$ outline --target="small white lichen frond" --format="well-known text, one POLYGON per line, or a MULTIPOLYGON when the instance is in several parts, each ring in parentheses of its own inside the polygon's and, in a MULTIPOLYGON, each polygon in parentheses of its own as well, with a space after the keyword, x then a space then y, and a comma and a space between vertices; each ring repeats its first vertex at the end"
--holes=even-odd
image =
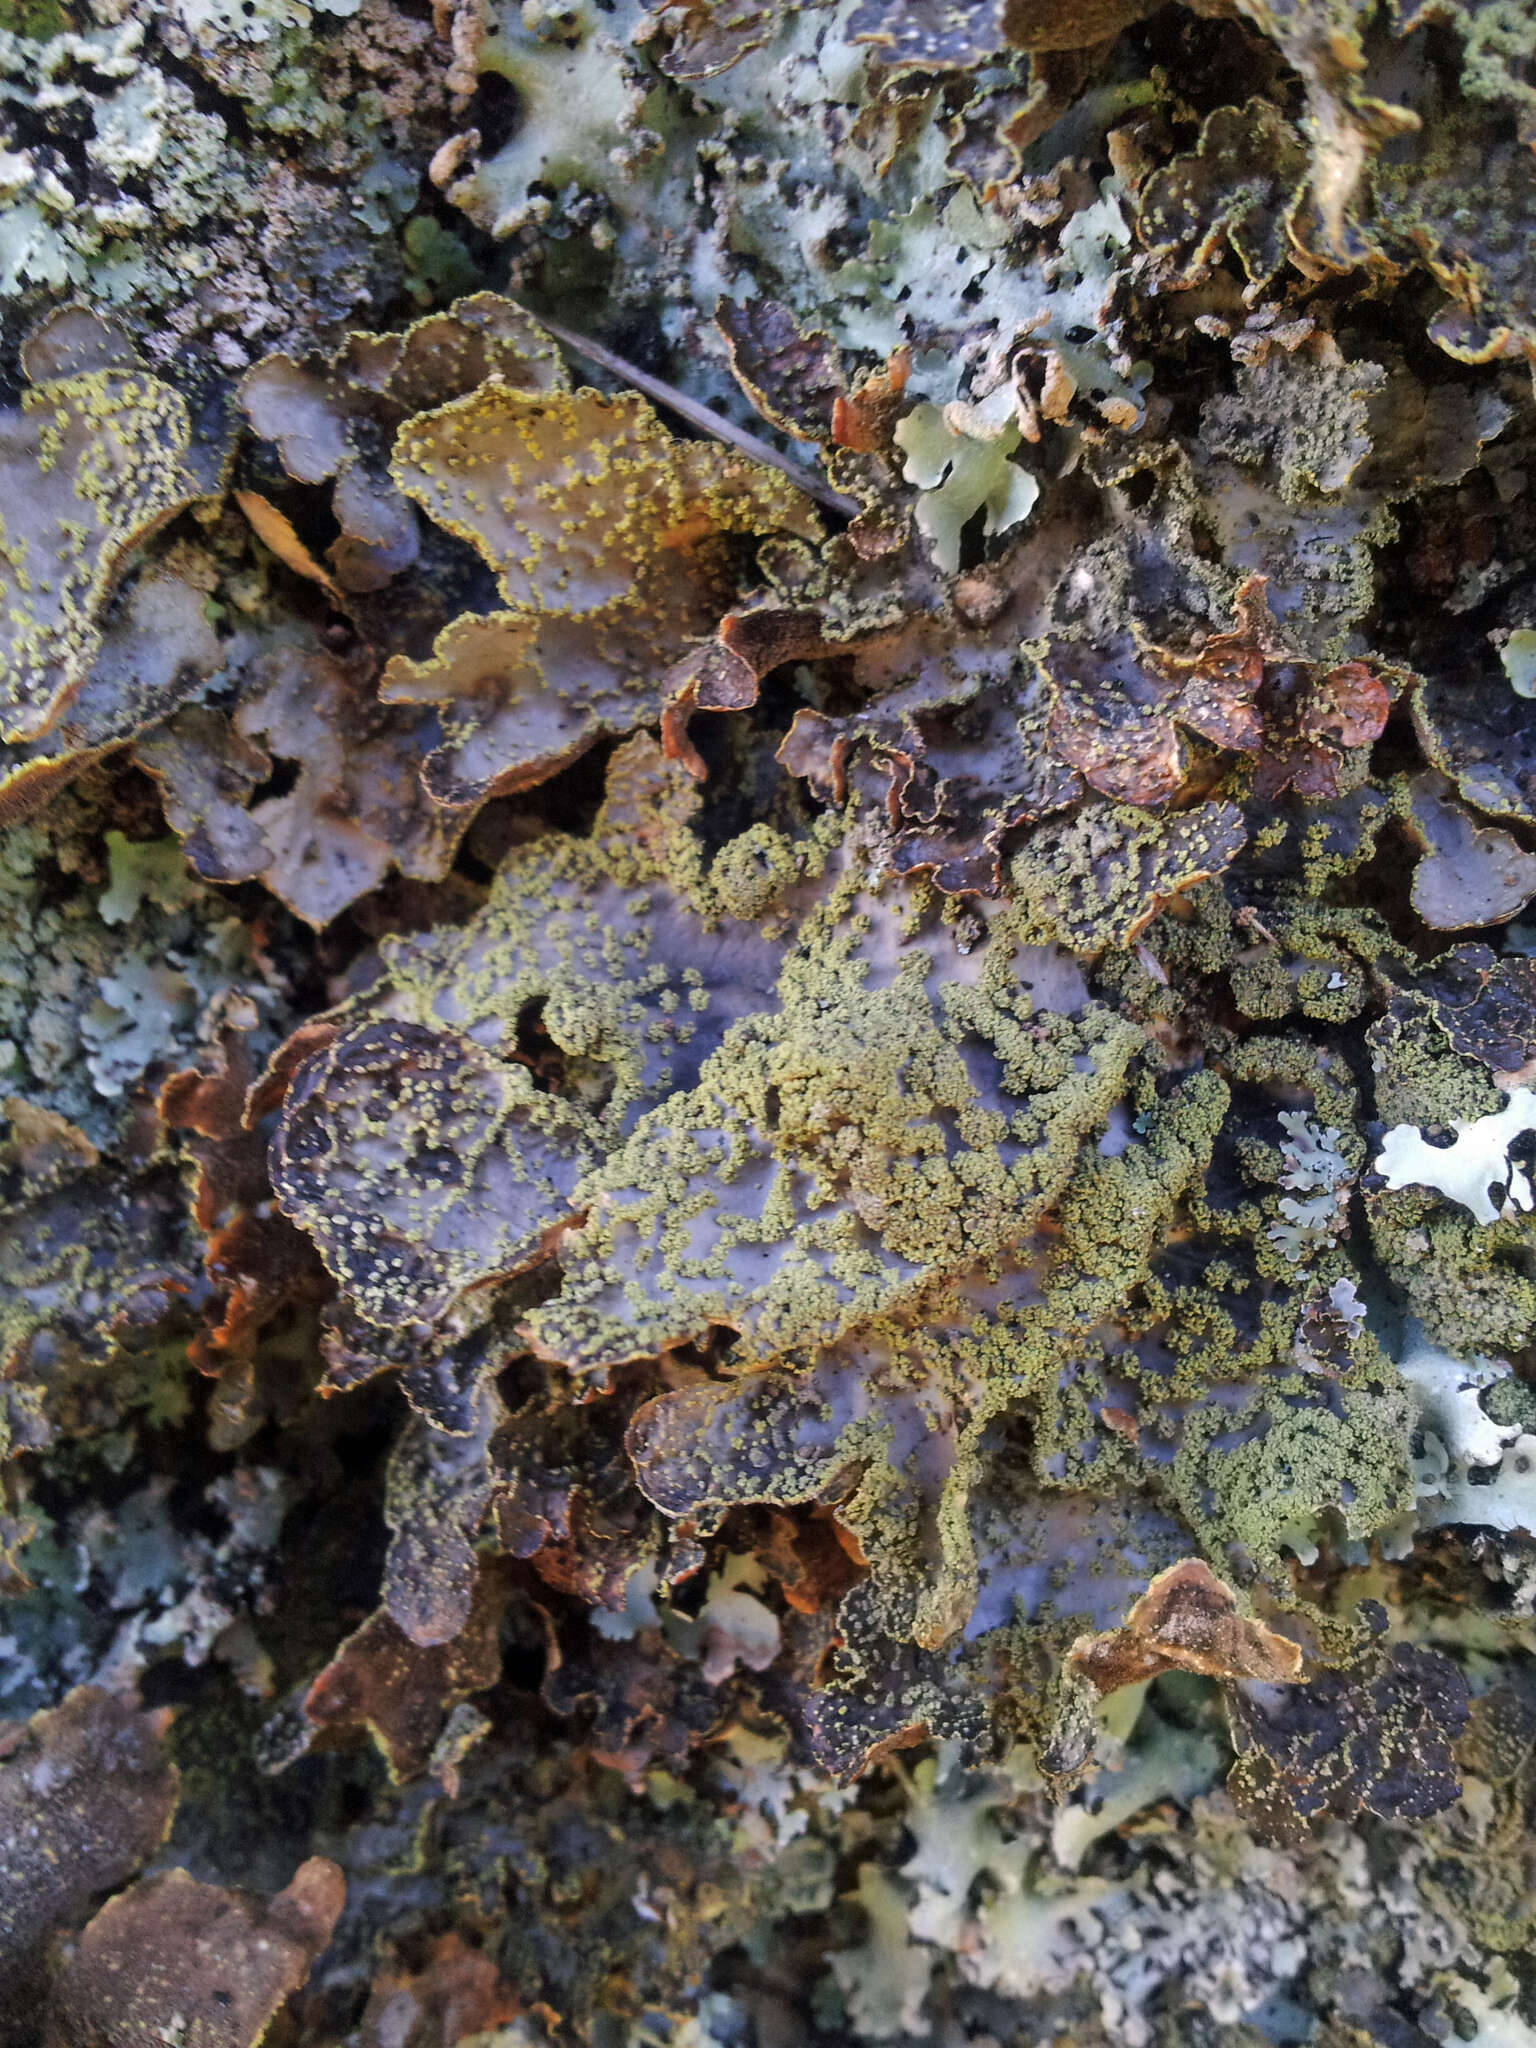
POLYGON ((1280 1184, 1295 1192, 1281 1198, 1278 1205, 1285 1222, 1270 1224, 1266 1233, 1292 1263, 1300 1263, 1311 1253, 1336 1243, 1346 1192, 1353 1177, 1348 1162, 1337 1149, 1341 1135, 1337 1127, 1320 1128, 1301 1112, 1280 1112, 1279 1121, 1286 1135, 1281 1143, 1284 1161, 1280 1184))

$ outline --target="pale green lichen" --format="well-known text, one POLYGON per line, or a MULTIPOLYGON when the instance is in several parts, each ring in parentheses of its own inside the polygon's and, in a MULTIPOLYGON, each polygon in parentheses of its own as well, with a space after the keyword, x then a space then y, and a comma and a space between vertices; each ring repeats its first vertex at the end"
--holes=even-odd
POLYGON ((56 814, 49 824, 11 827, 0 842, 0 884, 4 937, 0 965, 0 1076, 7 1093, 65 1118, 105 1150, 134 1109, 128 1091, 185 1064, 213 1037, 232 1000, 253 1003, 256 1016, 275 1010, 276 994, 261 975, 245 928, 210 891, 166 867, 165 842, 134 848, 115 833, 99 846, 88 811, 56 814), (59 887, 82 869, 98 872, 101 884, 81 903, 59 887))
POLYGON ((959 569, 962 531, 976 513, 984 511, 983 534, 1004 532, 1027 518, 1039 495, 1039 485, 1026 469, 1011 459, 1021 437, 1015 395, 1007 385, 976 406, 918 404, 897 426, 894 439, 904 453, 903 476, 920 490, 915 517, 939 568, 952 575, 959 569))
POLYGON ((1536 1205, 1527 1171, 1508 1157, 1514 1139, 1536 1129, 1536 1094, 1523 1088, 1511 1091, 1504 1109, 1468 1124, 1453 1118, 1454 1142, 1448 1147, 1429 1146, 1415 1127, 1399 1125, 1387 1131, 1373 1168, 1391 1188, 1432 1187, 1469 1210, 1479 1223, 1490 1224, 1536 1205), (1491 1191, 1496 1186, 1504 1190, 1502 1206, 1494 1204, 1491 1191))
POLYGON ((211 342, 224 368, 242 367, 256 336, 275 344, 331 324, 400 289, 405 272, 396 237, 418 202, 422 174, 401 156, 443 138, 449 97, 432 28, 379 0, 312 8, 298 0, 272 0, 260 9, 206 0, 162 8, 131 0, 126 7, 96 8, 94 20, 48 20, 46 8, 0 28, 0 103, 17 100, 69 125, 77 144, 64 155, 28 134, 0 160, 0 291, 41 311, 62 289, 85 290, 96 304, 118 307, 161 361, 195 336, 211 342), (267 141, 273 135, 290 138, 283 162, 267 141))
POLYGON ((1299 1112, 1281 1112, 1279 1120, 1284 1131, 1282 1185, 1293 1191, 1279 1200, 1282 1222, 1269 1226, 1268 1234, 1292 1263, 1299 1263, 1314 1250, 1335 1245, 1342 1227, 1347 1188, 1352 1176, 1347 1161, 1335 1150, 1341 1133, 1335 1126, 1323 1131, 1299 1112))
POLYGON ((1510 632, 1499 647, 1500 659, 1514 694, 1524 698, 1536 697, 1536 632, 1524 627, 1510 632))

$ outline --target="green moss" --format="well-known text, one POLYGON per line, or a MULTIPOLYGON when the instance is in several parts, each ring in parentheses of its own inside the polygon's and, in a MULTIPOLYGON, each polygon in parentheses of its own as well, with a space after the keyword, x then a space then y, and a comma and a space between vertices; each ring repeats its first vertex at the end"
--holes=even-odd
POLYGON ((45 41, 63 32, 71 25, 69 12, 60 0, 0 0, 0 31, 36 41, 45 41))

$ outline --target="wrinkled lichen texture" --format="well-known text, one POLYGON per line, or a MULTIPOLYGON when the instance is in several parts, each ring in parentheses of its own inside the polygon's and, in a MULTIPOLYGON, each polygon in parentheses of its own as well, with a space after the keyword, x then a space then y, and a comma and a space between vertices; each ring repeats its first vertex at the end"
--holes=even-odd
POLYGON ((861 2042, 1360 2048, 1536 2042, 1536 255, 1536 19, 1529 7, 1118 0, 664 0, 0 0, 0 2048, 838 2048, 861 2042))

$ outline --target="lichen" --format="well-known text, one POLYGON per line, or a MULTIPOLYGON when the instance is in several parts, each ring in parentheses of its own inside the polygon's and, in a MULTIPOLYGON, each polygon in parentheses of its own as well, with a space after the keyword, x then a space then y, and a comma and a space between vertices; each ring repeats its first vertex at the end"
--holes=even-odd
POLYGON ((1467 1125, 1454 1120, 1455 1140, 1449 1147, 1429 1147, 1413 1127, 1398 1125, 1387 1132, 1373 1168, 1391 1189, 1412 1185, 1432 1187, 1469 1210, 1479 1223, 1490 1224, 1518 1209, 1527 1211, 1536 1203, 1525 1168, 1511 1163, 1507 1155, 1517 1136, 1536 1128, 1536 1096, 1528 1089, 1513 1090, 1504 1109, 1467 1125), (1494 1203, 1490 1190, 1496 1185, 1504 1191, 1502 1208, 1494 1203))
POLYGON ((255 347, 311 343, 406 282, 398 236, 417 210, 423 171, 404 158, 436 147, 447 131, 446 45, 427 23, 377 0, 328 9, 282 0, 257 12, 223 6, 153 7, 136 0, 124 7, 30 11, 0 28, 0 98, 9 110, 34 102, 45 118, 41 132, 6 118, 4 191, 0 201, 0 287, 24 316, 75 292, 129 320, 159 362, 207 346, 225 371, 242 368, 255 347))
POLYGON ((185 460, 192 430, 180 394, 157 379, 129 369, 109 368, 45 380, 31 388, 0 426, 5 456, 5 516, 0 521, 0 732, 8 742, 35 740, 54 724, 88 676, 101 644, 101 615, 130 555, 198 494, 198 485, 185 460))
POLYGON ((0 1855, 0 2043, 425 2048, 719 2048, 913 2038, 1144 2048, 1516 2039, 1529 2030, 1536 1755, 1536 936, 1536 714, 1531 708, 1532 34, 1508 9, 898 0, 511 6, 510 0, 16 0, 0 13, 0 1439, 0 1705, 0 1855))
POLYGON ((1006 385, 993 396, 1004 401, 1001 409, 991 400, 977 407, 944 409, 928 404, 918 405, 898 423, 894 439, 904 452, 903 476, 921 489, 915 520, 929 542, 937 566, 952 575, 959 567, 962 528, 979 511, 985 511, 984 534, 1004 532, 1027 517, 1038 495, 1038 486, 1026 470, 1010 459, 1020 439, 1016 401, 1006 385))

